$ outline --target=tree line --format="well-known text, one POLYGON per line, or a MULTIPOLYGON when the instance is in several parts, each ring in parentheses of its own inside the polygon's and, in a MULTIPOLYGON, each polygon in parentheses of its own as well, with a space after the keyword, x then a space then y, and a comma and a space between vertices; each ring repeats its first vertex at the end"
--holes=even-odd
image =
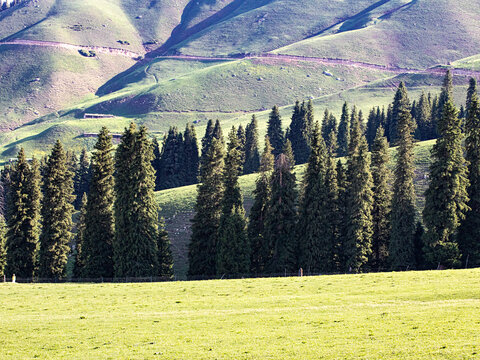
POLYGON ((470 80, 465 110, 460 115, 454 104, 452 76, 448 71, 439 97, 435 99, 423 93, 418 103, 411 104, 404 83, 399 85, 393 102, 384 117, 378 107, 372 110, 364 127, 362 112, 344 105, 338 128, 335 118, 326 110, 322 123, 315 121, 311 102, 295 104, 290 127, 284 133, 277 106, 272 109, 254 193, 254 202, 247 220, 237 179, 242 173, 242 158, 238 130, 234 127, 229 131, 226 151, 221 131, 217 130, 200 162, 200 176, 189 250, 189 277, 194 278, 203 277, 290 273, 303 269, 307 273, 359 272, 367 271, 422 269, 467 266, 480 266, 480 237, 477 232, 480 221, 479 185, 480 163, 480 110, 475 79, 470 80), (438 137, 431 151, 432 160, 425 207, 420 217, 415 207, 414 166, 415 139, 438 137), (293 168, 295 163, 300 163, 307 158, 306 172, 299 190, 293 168), (389 145, 397 146, 394 170, 390 169, 389 145), (346 162, 334 160, 336 155, 346 155, 346 162))
POLYGON ((112 136, 106 127, 101 128, 90 162, 86 150, 82 151, 79 162, 74 155, 65 151, 60 141, 56 142, 50 154, 39 162, 36 158, 28 161, 22 148, 18 154, 17 161, 2 171, 2 192, 5 220, 1 216, 0 227, 0 275, 15 276, 22 278, 40 278, 65 279, 68 257, 74 258, 73 276, 77 278, 152 277, 162 277, 168 279, 173 276, 173 263, 168 236, 165 230, 163 220, 158 217, 158 207, 154 197, 155 173, 152 163, 154 159, 154 146, 148 135, 145 127, 138 128, 132 123, 123 133, 120 143, 114 152, 112 136), (74 237, 72 219, 75 205, 80 210, 74 237))

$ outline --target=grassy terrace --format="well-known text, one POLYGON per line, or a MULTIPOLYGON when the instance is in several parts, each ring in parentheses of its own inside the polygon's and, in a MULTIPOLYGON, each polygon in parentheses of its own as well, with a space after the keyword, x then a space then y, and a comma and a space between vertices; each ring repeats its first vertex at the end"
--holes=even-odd
POLYGON ((312 277, 131 284, 0 284, 0 343, 2 359, 29 359, 33 358, 78 359, 316 359, 324 358, 348 359, 477 359, 480 352, 480 269, 469 270, 343 275, 312 277))

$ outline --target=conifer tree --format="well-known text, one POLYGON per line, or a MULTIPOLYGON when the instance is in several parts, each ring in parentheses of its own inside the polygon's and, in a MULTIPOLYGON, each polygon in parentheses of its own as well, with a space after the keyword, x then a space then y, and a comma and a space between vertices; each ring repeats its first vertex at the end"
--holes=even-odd
POLYGON ((113 205, 115 200, 114 191, 114 166, 112 136, 106 127, 102 127, 97 139, 92 157, 91 171, 92 175, 86 208, 84 237, 82 247, 82 254, 85 262, 83 270, 83 276, 92 278, 103 277, 111 278, 114 274, 113 257, 113 244, 115 235, 114 224, 114 214, 113 205))
POLYGON ((460 248, 465 266, 474 267, 480 266, 480 238, 478 234, 478 229, 480 229, 480 105, 476 88, 476 83, 471 82, 471 86, 469 104, 465 126, 466 135, 465 144, 466 150, 465 157, 468 164, 468 176, 470 184, 468 188, 468 192, 469 200, 468 205, 470 209, 467 213, 465 219, 462 224, 458 238, 460 248))
POLYGON ((6 165, 3 170, 0 171, 0 215, 4 217, 4 220, 6 215, 7 199, 8 187, 10 175, 10 166, 6 165))
POLYGON ((225 143, 221 126, 220 122, 217 118, 213 131, 213 138, 215 138, 220 141, 222 147, 225 147, 225 143))
POLYGON ((391 121, 389 125, 389 142, 392 146, 397 144, 397 140, 399 139, 400 133, 398 129, 398 125, 400 121, 400 117, 404 115, 404 111, 408 110, 410 117, 411 121, 414 121, 411 116, 411 110, 410 103, 408 97, 407 90, 403 82, 401 82, 397 90, 394 100, 393 104, 392 109, 391 121))
POLYGON ((370 170, 370 159, 368 153, 368 146, 365 137, 362 133, 359 117, 353 117, 352 129, 349 147, 349 154, 347 164, 347 177, 348 185, 346 197, 347 205, 347 236, 344 249, 345 250, 346 266, 349 271, 358 272, 363 269, 368 260, 372 250, 372 207, 373 203, 372 182, 372 176, 370 170))
POLYGON ((474 95, 477 95, 477 99, 478 101, 477 86, 477 82, 475 78, 471 78, 469 81, 469 86, 467 90, 466 106, 465 110, 466 109, 465 117, 467 117, 468 112, 471 106, 471 102, 474 95))
POLYGON ((154 158, 152 162, 152 165, 154 169, 156 178, 155 181, 155 191, 159 191, 161 188, 160 186, 162 166, 161 154, 161 150, 160 145, 156 137, 154 137, 152 141, 154 158))
POLYGON ((133 123, 125 130, 115 156, 115 165, 116 173, 115 184, 116 194, 114 210, 115 214, 114 263, 114 272, 116 277, 132 276, 137 277, 158 275, 158 238, 159 234, 158 225, 158 209, 154 194, 155 173, 151 163, 153 159, 153 146, 148 137, 146 128, 142 126, 137 132, 133 123))
POLYGON ((238 149, 240 153, 241 171, 243 174, 243 169, 245 162, 245 158, 246 154, 245 153, 246 139, 246 135, 245 130, 242 125, 239 125, 236 136, 237 136, 238 142, 238 149))
POLYGON ((39 276, 46 278, 63 278, 65 275, 65 269, 68 258, 68 254, 70 250, 69 245, 72 235, 72 219, 74 195, 73 194, 73 174, 68 170, 66 154, 61 143, 57 140, 47 161, 44 178, 43 190, 44 198, 41 211, 43 222, 43 226, 40 238, 39 269, 39 276))
POLYGON ((391 194, 390 185, 391 174, 388 165, 390 159, 387 139, 383 136, 384 132, 383 128, 379 126, 372 148, 372 157, 371 170, 373 178, 373 202, 372 215, 373 225, 372 248, 372 255, 370 263, 372 268, 378 270, 386 269, 387 265, 388 249, 390 235, 391 229, 390 225, 391 203, 392 198, 391 194))
POLYGON ((424 250, 424 245, 423 241, 424 237, 424 228, 421 222, 417 222, 416 229, 414 237, 414 248, 416 269, 420 270, 422 269, 426 269, 426 266, 424 250))
POLYGON ((338 148, 337 152, 338 156, 342 157, 348 155, 348 145, 350 142, 350 121, 348 105, 345 101, 342 109, 342 113, 338 129, 338 134, 337 138, 338 148))
POLYGON ((276 158, 283 151, 285 140, 284 133, 282 129, 281 117, 279 113, 278 107, 275 105, 272 110, 269 116, 267 131, 267 134, 270 140, 271 144, 273 148, 273 154, 276 158))
MULTIPOLYGON (((443 85, 438 99, 437 112, 437 128, 440 127, 440 123, 443 119, 443 112, 446 104, 449 100, 453 103, 453 79, 451 71, 448 69, 443 81, 443 85)), ((438 135, 441 135, 440 129, 438 128, 438 135)))
POLYGON ((314 115, 313 104, 311 99, 309 99, 306 106, 304 106, 304 109, 306 121, 306 127, 308 136, 310 142, 310 137, 312 130, 314 126, 314 115))
POLYGON ((271 250, 265 235, 265 221, 271 196, 271 188, 269 179, 270 173, 273 169, 273 158, 272 149, 268 137, 265 137, 265 147, 262 156, 260 169, 260 173, 256 181, 256 187, 254 191, 254 202, 251 209, 248 227, 248 237, 250 242, 251 254, 250 268, 252 274, 262 274, 266 271, 266 266, 269 262, 271 255, 271 250))
POLYGON ((336 172, 338 192, 337 201, 337 239, 334 251, 335 255, 336 267, 337 271, 345 271, 346 267, 346 259, 345 252, 346 240, 348 236, 348 212, 347 191, 348 185, 345 168, 339 159, 336 166, 336 172))
POLYGON ((401 83, 396 96, 397 102, 395 110, 398 145, 394 175, 394 182, 392 200, 391 227, 389 254, 389 260, 391 268, 395 270, 403 270, 415 267, 414 243, 415 223, 415 192, 413 180, 414 178, 414 146, 413 136, 415 129, 415 124, 411 116, 408 95, 403 83, 401 83))
POLYGON ((295 161, 296 164, 301 164, 307 162, 309 155, 310 151, 309 140, 309 129, 306 116, 306 111, 302 108, 301 110, 298 101, 297 101, 294 108, 288 133, 288 139, 291 143, 295 161))
POLYGON ((6 247, 8 251, 6 259, 6 273, 9 277, 14 274, 18 277, 30 278, 36 274, 38 258, 40 225, 40 204, 41 198, 39 166, 38 161, 34 160, 31 164, 27 162, 23 148, 18 153, 17 160, 10 172, 10 179, 8 199, 8 213, 7 220, 8 230, 6 236, 6 247))
POLYGON ((169 130, 166 138, 163 144, 160 157, 158 178, 156 181, 158 185, 158 189, 167 189, 181 186, 185 184, 186 171, 184 154, 184 143, 182 135, 174 125, 169 130))
POLYGON ((199 153, 196 133, 193 124, 187 124, 185 129, 184 136, 184 153, 183 157, 184 159, 185 177, 182 185, 190 185, 198 183, 199 163, 199 153))
POLYGON ((160 221, 158 225, 158 235, 157 239, 158 257, 158 266, 157 275, 165 279, 173 279, 174 275, 173 267, 173 263, 174 263, 171 249, 171 245, 168 233, 165 229, 164 219, 160 217, 160 221))
POLYGON ((260 158, 258 146, 258 130, 257 121, 255 115, 252 115, 251 122, 247 125, 246 130, 245 155, 245 162, 243 172, 243 174, 249 174, 257 172, 259 168, 260 164, 260 158))
POLYGON ((216 269, 216 251, 218 239, 218 229, 220 220, 224 187, 223 179, 224 159, 224 150, 222 142, 218 139, 214 138, 207 152, 201 161, 200 176, 201 183, 197 186, 197 198, 195 208, 195 213, 192 223, 192 233, 189 248, 189 268, 188 273, 189 277, 208 276, 215 276, 217 272, 216 269))
POLYGON ((389 104, 387 108, 385 126, 385 136, 386 136, 390 146, 393 146, 393 144, 390 138, 390 129, 392 121, 393 113, 393 111, 392 104, 389 104))
POLYGON ((328 193, 326 181, 327 153, 318 122, 316 122, 312 133, 312 148, 306 172, 303 181, 303 192, 299 208, 299 220, 297 228, 297 242, 299 246, 299 265, 309 273, 328 272, 333 271, 334 253, 334 243, 329 235, 328 212, 326 208, 328 205, 328 193))
POLYGON ((293 169, 295 164, 295 160, 291 143, 289 139, 286 139, 282 153, 284 154, 287 160, 289 165, 290 165, 291 169, 293 169))
POLYGON ((217 255, 217 261, 216 265, 217 275, 227 274, 228 275, 236 275, 247 274, 250 269, 250 249, 247 235, 245 213, 243 206, 243 199, 238 182, 238 178, 241 173, 242 167, 242 156, 239 147, 239 139, 233 126, 229 136, 228 150, 226 155, 223 180, 224 184, 224 190, 222 202, 222 213, 220 219, 218 234, 217 255))
POLYGON ((271 184, 271 197, 265 221, 265 235, 270 247, 272 250, 272 255, 266 270, 267 272, 276 274, 295 271, 297 264, 296 253, 297 245, 295 239, 295 233, 297 213, 296 208, 297 196, 295 174, 291 172, 291 167, 288 160, 284 154, 280 154, 276 160, 275 169, 272 175, 271 184))
POLYGON ((337 128, 336 119, 334 115, 330 113, 326 110, 324 115, 324 119, 323 119, 321 132, 328 153, 332 156, 336 153, 337 147, 337 128))
POLYGON ((87 205, 87 194, 84 193, 82 197, 82 203, 80 209, 80 214, 78 220, 77 227, 77 232, 75 238, 75 260, 73 272, 73 278, 80 278, 84 277, 85 255, 83 250, 85 234, 85 228, 87 205))
POLYGON ((418 103, 416 111, 416 121, 417 125, 416 138, 422 141, 432 139, 434 135, 434 131, 432 123, 431 114, 432 110, 426 94, 423 91, 418 103))
POLYGON ((369 150, 371 150, 376 136, 377 134, 377 130, 380 125, 377 121, 378 120, 377 115, 375 108, 372 108, 367 119, 366 134, 365 134, 369 148, 369 150))
POLYGON ((2 277, 5 275, 6 257, 6 233, 7 229, 5 221, 3 215, 0 215, 0 277, 2 277))
POLYGON ((210 146, 213 138, 213 132, 214 128, 213 121, 209 119, 207 123, 205 134, 201 141, 202 145, 201 154, 201 160, 199 161, 203 161, 204 156, 205 157, 210 146))
POLYGON ((82 198, 84 193, 88 194, 89 190, 89 185, 91 176, 90 169, 90 163, 88 155, 86 148, 83 148, 81 152, 77 169, 75 173, 74 182, 74 193, 76 197, 74 203, 75 209, 80 209, 82 198))
POLYGON ((437 140, 431 151, 433 161, 430 167, 430 183, 425 195, 425 207, 423 213, 423 217, 426 228, 425 241, 427 259, 432 264, 442 266, 455 267, 460 265, 460 254, 456 237, 459 225, 465 219, 465 214, 469 209, 467 205, 468 199, 467 189, 469 185, 466 163, 463 155, 462 142, 461 123, 457 116, 458 112, 451 99, 447 98, 442 114, 442 119, 438 126, 440 136, 437 140))

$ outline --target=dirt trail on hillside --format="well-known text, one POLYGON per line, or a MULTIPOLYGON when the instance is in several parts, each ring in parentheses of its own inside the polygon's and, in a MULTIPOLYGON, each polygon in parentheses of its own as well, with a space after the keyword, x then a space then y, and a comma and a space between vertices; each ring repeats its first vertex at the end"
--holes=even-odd
POLYGON ((0 45, 16 45, 33 46, 50 47, 67 49, 72 50, 79 50, 94 51, 98 53, 103 53, 112 55, 123 56, 133 58, 137 58, 144 55, 142 54, 123 49, 106 47, 92 46, 77 45, 65 43, 57 42, 46 41, 30 40, 26 40, 18 39, 4 42, 0 42, 0 45))

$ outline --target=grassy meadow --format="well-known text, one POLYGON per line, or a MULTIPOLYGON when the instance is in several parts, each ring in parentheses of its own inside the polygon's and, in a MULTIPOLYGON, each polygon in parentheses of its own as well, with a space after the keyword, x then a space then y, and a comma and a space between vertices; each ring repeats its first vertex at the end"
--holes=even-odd
POLYGON ((480 269, 468 270, 340 275, 309 277, 128 284, 0 284, 0 359, 6 359, 279 359, 476 359, 480 353, 480 269))

